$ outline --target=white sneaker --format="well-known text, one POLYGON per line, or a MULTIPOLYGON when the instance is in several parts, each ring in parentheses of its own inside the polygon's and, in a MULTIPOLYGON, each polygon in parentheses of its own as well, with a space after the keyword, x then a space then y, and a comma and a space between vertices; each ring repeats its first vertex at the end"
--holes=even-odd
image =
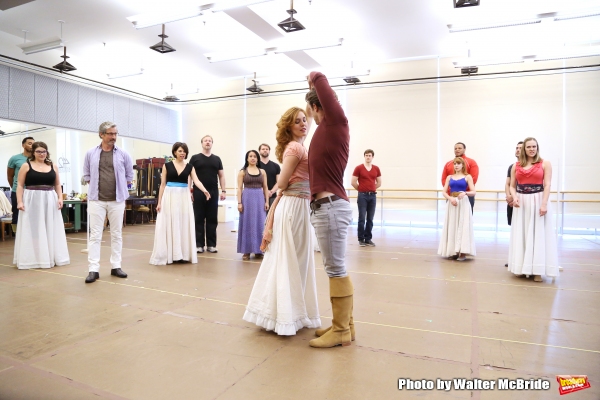
POLYGON ((207 247, 207 251, 211 253, 217 253, 218 251, 216 247, 207 247))
POLYGON ((204 247, 197 247, 197 253, 203 253, 204 251, 204 247))

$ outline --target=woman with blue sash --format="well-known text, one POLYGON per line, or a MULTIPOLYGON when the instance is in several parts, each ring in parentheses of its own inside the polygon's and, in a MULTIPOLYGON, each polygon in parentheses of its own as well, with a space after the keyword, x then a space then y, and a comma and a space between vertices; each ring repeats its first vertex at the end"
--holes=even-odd
POLYGON ((181 142, 177 142, 173 145, 172 153, 175 158, 172 162, 166 163, 162 171, 157 210, 157 217, 153 251, 150 260, 150 264, 161 265, 171 264, 175 262, 186 262, 197 263, 194 215, 190 191, 191 180, 203 192, 207 199, 211 198, 210 194, 198 179, 194 169, 191 165, 185 162, 189 153, 187 145, 181 142))

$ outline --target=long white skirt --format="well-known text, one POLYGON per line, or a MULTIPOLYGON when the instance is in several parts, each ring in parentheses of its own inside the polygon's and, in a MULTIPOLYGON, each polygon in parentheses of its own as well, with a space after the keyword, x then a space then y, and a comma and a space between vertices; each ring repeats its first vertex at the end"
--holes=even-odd
POLYGON ((264 255, 243 319, 280 335, 295 335, 298 330, 304 327, 317 328, 321 326, 317 300, 314 254, 314 234, 310 219, 309 200, 291 196, 283 196, 275 210, 272 241, 264 255))
POLYGON ((183 260, 188 262, 197 263, 195 227, 193 207, 188 187, 176 187, 166 186, 161 201, 161 210, 157 216, 153 251, 150 260, 150 264, 157 265, 164 265, 173 263, 173 261, 183 260))
POLYGON ((58 198, 55 191, 31 190, 25 189, 23 195, 24 212, 20 210, 15 243, 13 263, 17 265, 18 269, 48 268, 70 264, 70 260, 62 216, 61 212, 58 208, 58 198))
POLYGON ((544 275, 555 278, 558 274, 558 266, 557 245, 555 233, 554 220, 552 216, 552 204, 548 202, 546 215, 540 217, 539 213, 543 198, 543 192, 531 194, 517 194, 521 206, 513 209, 510 240, 508 270, 516 275, 544 275))
POLYGON ((474 237, 472 209, 468 197, 464 196, 461 200, 458 200, 457 206, 454 206, 448 201, 442 233, 438 250, 438 255, 445 257, 453 256, 461 253, 474 256, 476 255, 476 249, 474 237))

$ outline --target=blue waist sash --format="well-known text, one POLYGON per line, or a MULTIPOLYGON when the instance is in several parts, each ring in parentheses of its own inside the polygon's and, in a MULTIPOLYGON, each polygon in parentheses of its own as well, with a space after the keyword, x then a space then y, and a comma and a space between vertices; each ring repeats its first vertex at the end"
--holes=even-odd
POLYGON ((187 183, 175 182, 167 182, 166 186, 171 187, 188 187, 188 185, 187 183))

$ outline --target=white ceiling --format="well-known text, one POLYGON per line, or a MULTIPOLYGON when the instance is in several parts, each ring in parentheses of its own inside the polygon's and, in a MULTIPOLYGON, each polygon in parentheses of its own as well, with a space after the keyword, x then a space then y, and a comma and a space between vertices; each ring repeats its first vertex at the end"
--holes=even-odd
POLYGON ((294 7, 298 12, 295 17, 308 29, 286 34, 276 24, 288 17, 289 0, 276 0, 219 13, 169 23, 166 28, 167 42, 178 51, 162 55, 147 48, 159 41, 160 25, 136 31, 126 17, 183 4, 207 4, 209 0, 38 0, 0 12, 0 54, 49 67, 60 61, 61 49, 25 56, 16 45, 24 42, 22 30, 28 30, 27 41, 37 41, 61 34, 59 20, 65 20, 63 35, 68 47, 69 61, 78 68, 73 74, 162 98, 173 83, 176 92, 202 85, 206 87, 225 84, 225 80, 248 76, 256 71, 259 77, 278 75, 305 74, 307 69, 319 68, 326 69, 355 67, 366 68, 391 60, 431 56, 465 56, 470 48, 472 55, 507 54, 525 55, 569 45, 590 46, 600 42, 600 17, 461 33, 448 33, 447 24, 469 24, 520 19, 546 12, 575 12, 600 8, 600 0, 481 0, 481 6, 454 10, 451 0, 311 0, 295 0, 294 7), (282 54, 210 64, 204 55, 208 53, 270 47, 277 36, 284 41, 311 43, 321 38, 344 38, 343 46, 313 50, 288 55, 282 54), (144 75, 108 80, 106 74, 132 71, 144 67, 144 75))

